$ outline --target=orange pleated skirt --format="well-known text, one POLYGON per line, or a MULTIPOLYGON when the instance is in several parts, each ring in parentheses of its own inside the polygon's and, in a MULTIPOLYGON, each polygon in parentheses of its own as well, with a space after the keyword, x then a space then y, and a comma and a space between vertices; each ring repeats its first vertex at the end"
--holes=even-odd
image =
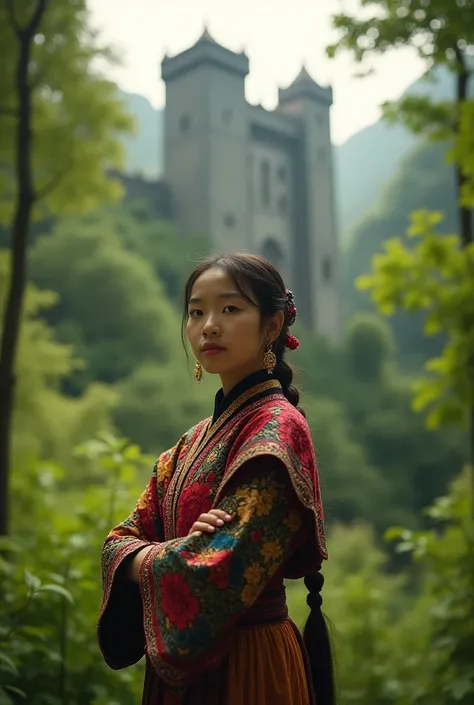
POLYGON ((297 628, 288 618, 283 621, 253 626, 239 626, 232 634, 228 652, 222 666, 213 671, 207 673, 205 677, 189 685, 185 693, 179 694, 170 690, 149 666, 142 705, 314 705, 314 700, 310 695, 307 670, 297 628))
POLYGON ((257 626, 238 628, 231 646, 227 666, 226 700, 221 705, 309 705, 310 701, 304 660, 301 648, 296 635, 294 626, 288 619, 282 622, 257 626))

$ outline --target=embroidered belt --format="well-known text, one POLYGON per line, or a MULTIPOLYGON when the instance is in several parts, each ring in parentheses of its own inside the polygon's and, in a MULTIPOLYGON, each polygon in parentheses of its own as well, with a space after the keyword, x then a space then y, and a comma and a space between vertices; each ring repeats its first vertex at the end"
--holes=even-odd
POLYGON ((265 591, 261 594, 256 603, 249 608, 239 620, 238 627, 245 627, 269 624, 283 621, 288 618, 288 609, 286 601, 286 591, 284 585, 281 588, 265 591))

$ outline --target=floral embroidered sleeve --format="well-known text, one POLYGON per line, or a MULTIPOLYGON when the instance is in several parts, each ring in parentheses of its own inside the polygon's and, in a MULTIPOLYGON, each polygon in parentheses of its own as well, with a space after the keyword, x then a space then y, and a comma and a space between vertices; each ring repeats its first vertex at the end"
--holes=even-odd
POLYGON ((141 566, 140 582, 147 653, 155 670, 168 682, 177 685, 192 681, 201 673, 219 664, 222 657, 222 644, 240 616, 246 612, 275 574, 294 552, 302 537, 302 512, 282 464, 274 458, 261 457, 242 466, 217 506, 234 515, 234 519, 213 535, 189 536, 158 544, 147 555, 141 566))
POLYGON ((112 529, 105 542, 102 552, 102 571, 103 595, 98 627, 98 641, 106 662, 111 668, 120 669, 134 664, 144 656, 146 643, 143 622, 143 607, 139 586, 128 579, 126 572, 130 562, 139 551, 153 543, 164 539, 163 529, 159 509, 159 498, 165 491, 172 473, 174 461, 180 448, 181 441, 174 448, 162 454, 156 462, 151 479, 138 501, 132 514, 121 524, 112 529))

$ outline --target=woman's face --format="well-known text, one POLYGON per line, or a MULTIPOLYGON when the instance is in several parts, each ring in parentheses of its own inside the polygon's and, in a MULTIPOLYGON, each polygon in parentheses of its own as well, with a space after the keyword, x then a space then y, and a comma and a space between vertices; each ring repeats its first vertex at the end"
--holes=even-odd
POLYGON ((212 268, 203 273, 196 281, 192 289, 188 306, 187 335, 194 354, 206 372, 220 376, 225 394, 236 384, 250 374, 262 368, 263 358, 266 344, 275 339, 278 335, 262 331, 260 313, 258 308, 247 301, 239 294, 233 281, 222 269, 212 268))

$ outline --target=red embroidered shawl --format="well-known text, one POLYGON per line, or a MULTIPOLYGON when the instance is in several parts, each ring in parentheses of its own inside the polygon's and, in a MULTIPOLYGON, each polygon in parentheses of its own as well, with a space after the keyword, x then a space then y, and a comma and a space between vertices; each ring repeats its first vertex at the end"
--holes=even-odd
POLYGON ((102 556, 103 578, 103 599, 98 628, 99 642, 106 661, 113 668, 123 668, 136 662, 146 653, 150 669, 169 686, 182 686, 222 663, 222 642, 275 576, 299 578, 319 568, 322 559, 327 557, 320 490, 312 441, 306 419, 284 398, 277 380, 268 379, 247 389, 214 421, 206 419, 186 433, 172 449, 163 453, 155 464, 152 477, 131 515, 111 531, 105 542, 102 556), (213 535, 186 536, 199 515, 213 507, 222 508, 236 517, 213 535), (128 581, 124 574, 126 564, 140 548, 151 543, 155 545, 142 563, 139 586, 128 581))

